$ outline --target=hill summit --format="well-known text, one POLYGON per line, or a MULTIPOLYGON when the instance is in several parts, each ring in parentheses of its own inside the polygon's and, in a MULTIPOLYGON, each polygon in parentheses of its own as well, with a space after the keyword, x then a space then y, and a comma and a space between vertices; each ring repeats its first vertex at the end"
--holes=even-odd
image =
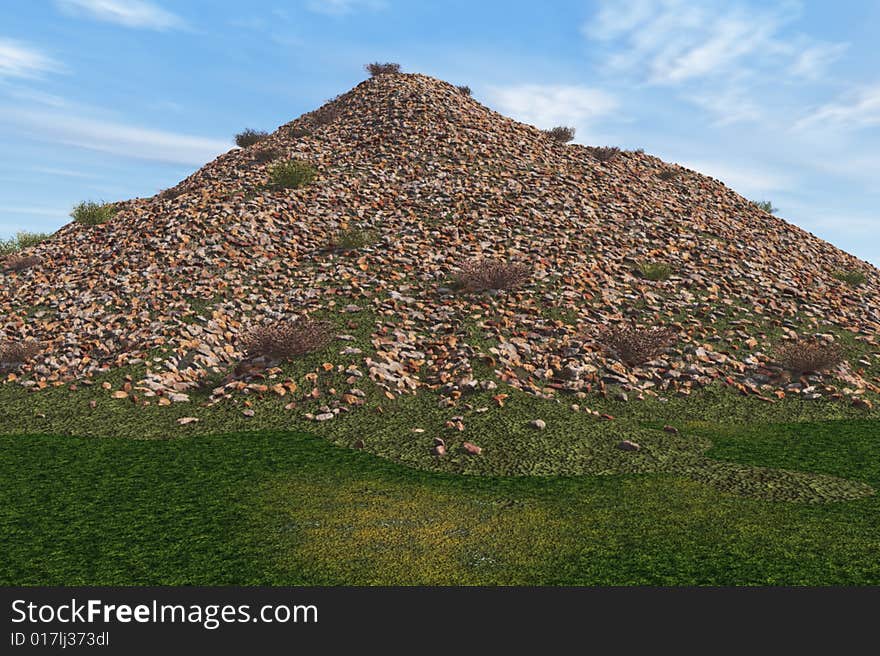
MULTIPOLYGON (((862 371, 865 355, 847 357, 822 372, 786 372, 778 357, 785 344, 875 345, 880 315, 877 269, 759 208, 718 181, 640 152, 617 152, 560 143, 541 130, 497 114, 448 83, 418 74, 379 75, 280 128, 255 145, 229 151, 175 186, 151 198, 121 202, 114 217, 101 225, 68 224, 50 239, 25 251, 35 265, 0 273, 1 336, 10 344, 37 341, 39 355, 6 371, 6 381, 38 388, 93 381, 120 367, 139 372, 113 394, 146 402, 182 402, 203 388, 214 402, 242 391, 272 394, 273 361, 246 354, 243 339, 251 326, 308 316, 329 323, 333 336, 312 376, 345 373, 351 382, 370 381, 388 396, 431 391, 451 406, 470 389, 505 384, 542 397, 591 392, 643 395, 685 395, 716 382, 769 400, 788 395, 812 398, 879 391, 862 371), (516 263, 523 280, 511 289, 469 288, 461 272, 477 275, 480 263, 516 263), (273 169, 288 160, 313 167, 314 178, 296 189, 270 184, 273 169), (653 339, 652 328, 665 330, 669 341, 648 360, 626 361, 622 342, 653 339), (356 316, 371 316, 367 348, 352 346, 349 331, 356 316), (862 284, 849 284, 842 273, 856 272, 862 284), (340 248, 340 234, 352 243, 340 248)), ((357 406, 357 397, 340 389, 320 416, 357 406)), ((275 391, 293 395, 295 384, 275 391)))

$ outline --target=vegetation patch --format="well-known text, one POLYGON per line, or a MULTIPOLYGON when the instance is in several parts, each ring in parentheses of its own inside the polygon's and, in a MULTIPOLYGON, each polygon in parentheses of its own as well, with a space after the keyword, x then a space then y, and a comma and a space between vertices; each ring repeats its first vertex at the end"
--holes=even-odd
POLYGON ((867 280, 867 276, 861 271, 854 269, 839 271, 834 272, 833 277, 838 280, 844 282, 852 287, 857 287, 864 284, 867 280))
POLYGON ((576 131, 574 127, 556 126, 556 127, 543 131, 550 138, 559 143, 567 143, 572 141, 575 137, 576 131))
POLYGON ((269 136, 267 132, 250 129, 246 129, 235 135, 234 139, 237 146, 244 148, 254 145, 263 141, 269 136))
POLYGON ((269 171, 270 185, 277 189, 296 189, 307 185, 312 182, 317 175, 317 169, 308 163, 297 160, 291 160, 273 165, 269 171))
POLYGON ((75 206, 71 213, 71 216, 77 224, 92 226, 104 224, 112 218, 118 211, 115 204, 111 203, 88 201, 84 201, 75 206))

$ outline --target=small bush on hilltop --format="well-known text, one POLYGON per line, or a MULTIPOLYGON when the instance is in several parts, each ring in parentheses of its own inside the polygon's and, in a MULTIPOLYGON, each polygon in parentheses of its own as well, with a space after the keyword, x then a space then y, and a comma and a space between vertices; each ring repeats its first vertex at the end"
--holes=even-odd
POLYGON ((637 273, 644 279, 655 281, 662 281, 668 279, 672 272, 672 267, 666 263, 660 262, 640 262, 637 266, 637 273))
POLYGON ((306 162, 295 160, 276 163, 270 170, 270 186, 281 189, 295 189, 306 185, 312 182, 317 174, 317 170, 311 165, 306 162))
POLYGON ((813 339, 802 339, 796 341, 783 344, 777 347, 773 354, 773 358, 784 368, 798 375, 808 372, 819 372, 833 368, 844 362, 844 351, 838 343, 830 343, 813 339))
POLYGON ((486 259, 480 259, 466 263, 454 277, 453 284, 456 288, 465 291, 476 291, 513 289, 522 285, 528 281, 532 274, 531 267, 523 263, 508 262, 486 259))
POLYGON ((38 244, 48 239, 51 235, 44 233, 35 233, 24 231, 20 231, 13 238, 6 240, 0 240, 0 256, 12 254, 27 248, 38 244))
POLYGON ((332 238, 331 248, 335 250, 346 251, 351 251, 366 247, 376 242, 378 236, 375 231, 356 226, 337 231, 332 238))
POLYGON ((605 163, 611 162, 618 157, 621 152, 620 148, 616 147, 590 147, 588 150, 597 161, 605 163))
POLYGON ((395 74, 400 73, 401 69, 400 64, 394 63, 381 63, 376 62, 365 65, 365 70, 373 77, 388 74, 395 74))
POLYGON ((313 320, 307 317, 301 317, 294 320, 278 320, 253 328, 242 338, 241 349, 248 359, 262 358, 287 360, 319 350, 329 344, 333 337, 332 325, 330 322, 313 320))
POLYGON ((92 226, 103 224, 110 220, 118 211, 115 204, 90 201, 84 201, 75 206, 70 215, 76 223, 92 226))
POLYGON ((576 131, 574 127, 558 126, 544 131, 545 134, 552 139, 560 143, 568 143, 574 139, 576 131))
POLYGON ((866 276, 863 272, 853 269, 849 270, 836 271, 832 276, 836 279, 842 281, 853 287, 859 286, 863 284, 868 280, 866 276))
POLYGON ((774 214, 779 209, 773 206, 771 201, 751 201, 753 205, 765 212, 770 214, 774 214))
POLYGON ((677 331, 671 328, 657 328, 643 329, 633 325, 608 327, 598 334, 596 340, 604 350, 628 366, 636 366, 654 359, 660 355, 677 340, 677 331))
POLYGON ((37 342, 29 340, 22 342, 0 342, 0 369, 16 367, 33 359, 40 353, 40 346, 37 342))
POLYGON ((239 147, 244 148, 251 146, 262 141, 268 137, 268 134, 264 131, 259 131, 251 129, 247 129, 235 135, 235 142, 239 147))
POLYGON ((462 85, 456 87, 460 93, 467 96, 471 96, 472 95, 472 91, 470 87, 466 85, 462 85))

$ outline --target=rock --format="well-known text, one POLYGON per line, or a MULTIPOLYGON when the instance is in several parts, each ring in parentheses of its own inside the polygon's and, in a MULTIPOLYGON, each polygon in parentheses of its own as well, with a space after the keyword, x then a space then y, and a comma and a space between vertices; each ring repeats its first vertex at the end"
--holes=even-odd
POLYGON ((478 455, 482 453, 482 448, 470 442, 464 442, 462 445, 463 449, 468 453, 472 455, 478 455))
POLYGON ((357 450, 364 449, 365 445, 364 440, 360 439, 359 439, 354 442, 353 447, 355 449, 359 449, 357 450))
POLYGON ((546 427, 546 422, 540 419, 535 419, 530 421, 530 426, 538 430, 544 430, 546 427))
POLYGON ((865 410, 869 410, 873 409, 873 405, 870 400, 859 397, 854 397, 852 400, 852 406, 865 410))
POLYGON ((246 417, 250 418, 254 416, 255 416, 255 411, 252 409, 247 409, 243 411, 243 415, 246 417))
POLYGON ((617 448, 626 451, 638 451, 641 449, 640 445, 632 441, 628 440, 624 440, 617 444, 617 448))
POLYGON ((315 415, 315 421, 321 422, 330 420, 334 419, 335 415, 331 412, 326 412, 315 415))
POLYGON ((194 417, 185 417, 177 419, 177 423, 181 425, 187 425, 193 423, 199 422, 201 419, 194 417))
POLYGON ((440 444, 435 446, 434 446, 432 450, 432 453, 437 456, 442 456, 446 454, 446 449, 445 445, 440 444))
POLYGON ((678 434, 679 430, 673 426, 669 425, 665 425, 663 428, 664 431, 671 434, 678 434))
POLYGON ((433 438, 433 445, 436 446, 441 446, 445 447, 446 445, 445 441, 441 438, 440 437, 437 437, 433 438))

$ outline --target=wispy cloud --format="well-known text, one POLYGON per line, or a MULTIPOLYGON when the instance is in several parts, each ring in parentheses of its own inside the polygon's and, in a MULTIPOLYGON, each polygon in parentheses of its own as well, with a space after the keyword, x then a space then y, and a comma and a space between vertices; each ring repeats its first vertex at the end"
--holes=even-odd
POLYGON ((102 21, 116 24, 131 28, 139 28, 159 30, 179 29, 185 27, 186 23, 181 17, 153 3, 143 0, 56 0, 56 5, 65 12, 74 15, 83 15, 102 21))
POLYGON ((132 125, 63 114, 59 112, 35 111, 14 107, 0 107, 0 120, 12 126, 20 134, 25 134, 37 140, 100 151, 131 159, 139 159, 199 166, 231 148, 231 144, 226 141, 159 130, 132 125))
POLYGON ((7 78, 35 78, 46 72, 57 72, 63 70, 63 66, 58 62, 44 53, 24 43, 0 37, 0 80, 7 78))
POLYGON ((505 87, 489 87, 488 92, 488 100, 501 112, 518 120, 544 128, 549 128, 559 125, 570 125, 576 127, 583 127, 599 118, 607 115, 614 111, 618 104, 614 96, 602 90, 576 85, 554 85, 525 84, 505 87))
POLYGON ((819 107, 797 122, 795 126, 797 130, 819 126, 828 128, 849 130, 858 129, 880 125, 880 82, 878 84, 861 88, 849 94, 845 97, 819 107))
POLYGON ((354 13, 361 10, 376 11, 387 9, 389 5, 386 0, 308 0, 306 7, 311 11, 324 14, 338 16, 354 13))
POLYGON ((582 29, 590 39, 609 46, 608 63, 616 70, 640 74, 649 84, 674 85, 734 70, 741 74, 744 69, 759 69, 772 60, 786 59, 794 62, 792 69, 813 75, 821 65, 830 61, 841 53, 844 44, 814 44, 801 35, 787 38, 782 30, 799 15, 799 3, 788 1, 770 7, 740 2, 665 0, 637 0, 635 4, 601 0, 599 11, 582 29))
POLYGON ((750 164, 746 165, 740 165, 726 161, 700 160, 679 162, 682 166, 719 179, 736 192, 746 196, 755 196, 766 193, 793 189, 797 187, 797 181, 793 175, 750 164))

